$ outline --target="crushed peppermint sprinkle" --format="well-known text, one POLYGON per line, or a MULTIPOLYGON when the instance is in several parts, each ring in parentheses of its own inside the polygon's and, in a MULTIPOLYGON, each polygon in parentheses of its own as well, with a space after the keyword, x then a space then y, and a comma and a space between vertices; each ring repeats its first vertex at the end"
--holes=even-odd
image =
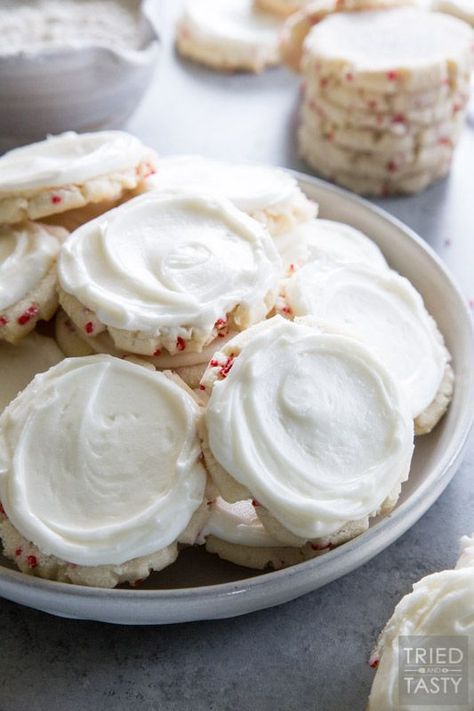
POLYGON ((253 507, 258 507, 262 505, 254 498, 253 500, 252 498, 252 503, 251 501, 253 507))
POLYGON ((20 547, 15 550, 15 556, 18 557, 22 554, 22 548, 20 547))
POLYGON ((285 306, 281 309, 283 313, 288 314, 288 315, 292 313, 292 311, 290 307, 289 306, 285 306))
POLYGON ((390 81, 394 81, 398 78, 398 74, 395 70, 391 70, 387 72, 387 79, 390 81))
POLYGON ((62 198, 58 195, 53 195, 51 198, 51 202, 54 204, 58 204, 62 202, 62 198))
POLYGON ((219 361, 215 359, 212 359, 210 362, 210 367, 215 367, 219 366, 219 361))
POLYGON ((206 390, 206 386, 204 384, 200 384, 199 386, 199 390, 204 391, 206 390))
POLYGON ((387 172, 393 173, 397 171, 398 167, 395 161, 391 160, 386 164, 386 168, 387 172))
POLYGON ((214 325, 214 326, 217 330, 221 330, 227 326, 227 319, 222 318, 218 318, 220 319, 217 319, 214 325))
POLYGON ((178 338, 177 336, 176 347, 178 351, 182 351, 186 348, 186 344, 185 340, 181 337, 179 336, 178 338))
POLYGON ((160 356, 162 351, 161 350, 160 348, 156 348, 156 349, 153 354, 154 357, 158 357, 160 356))
POLYGON ((349 81, 353 81, 354 77, 353 73, 349 72, 347 73, 346 74, 346 80, 349 81))
POLYGON ((94 330, 94 327, 92 322, 90 321, 86 323, 84 328, 86 333, 88 334, 92 334, 94 330))
POLYGON ((0 316, 0 327, 2 327, 8 324, 8 318, 5 316, 0 316))
POLYGON ((229 356, 227 359, 226 363, 221 367, 219 371, 219 375, 223 378, 227 377, 228 373, 229 373, 233 365, 234 360, 233 356, 229 356))
POLYGON ((377 668, 379 664, 379 658, 375 656, 369 660, 369 664, 371 668, 376 669, 378 669, 377 668))
POLYGON ((27 564, 29 568, 34 568, 38 566, 38 562, 36 556, 32 555, 28 555, 27 558, 27 564))
POLYGON ((20 325, 26 325, 32 319, 38 315, 39 311, 39 307, 37 304, 33 304, 18 317, 17 322, 20 325))

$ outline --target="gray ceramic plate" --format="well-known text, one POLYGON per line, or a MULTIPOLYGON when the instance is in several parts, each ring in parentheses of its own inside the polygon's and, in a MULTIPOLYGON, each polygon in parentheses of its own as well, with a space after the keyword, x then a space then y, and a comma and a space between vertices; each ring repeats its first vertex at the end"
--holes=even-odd
POLYGON ((258 573, 226 563, 198 548, 185 550, 173 566, 150 577, 143 588, 138 590, 124 589, 106 590, 68 585, 30 577, 12 569, 7 560, 0 569, 0 594, 9 599, 56 615, 126 624, 147 624, 170 623, 235 616, 283 603, 318 588, 360 566, 392 543, 417 521, 439 496, 453 476, 460 461, 473 418, 474 384, 474 348, 470 315, 462 297, 438 258, 417 235, 395 219, 358 197, 313 178, 297 175, 301 186, 308 195, 320 204, 320 216, 349 223, 367 234, 379 245, 392 267, 410 279, 423 296, 427 307, 437 320, 452 354, 457 381, 455 395, 447 416, 431 435, 418 439, 410 479, 404 486, 400 502, 390 516, 380 521, 375 520, 369 530, 358 538, 318 558, 282 571, 258 573))

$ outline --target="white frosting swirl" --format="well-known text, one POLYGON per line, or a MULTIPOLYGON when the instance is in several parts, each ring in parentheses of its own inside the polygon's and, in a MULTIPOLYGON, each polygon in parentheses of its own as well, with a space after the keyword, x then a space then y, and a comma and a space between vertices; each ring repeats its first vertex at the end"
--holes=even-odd
POLYGON ((92 356, 65 360, 36 378, 7 408, 0 418, 0 499, 11 522, 24 537, 36 544, 41 551, 80 565, 117 564, 158 551, 177 539, 202 501, 207 476, 199 460, 200 449, 196 431, 199 409, 190 395, 164 375, 110 356, 92 356))
POLYGON ((287 202, 299 191, 296 180, 287 172, 276 168, 255 164, 228 163, 195 155, 180 155, 160 158, 157 164, 157 173, 147 180, 150 189, 178 191, 199 191, 229 199, 237 207, 245 211, 262 210, 287 202))
POLYGON ((282 544, 271 536, 266 530, 255 512, 255 508, 250 500, 241 501, 231 504, 227 502, 221 497, 217 497, 210 509, 210 516, 201 533, 202 538, 212 535, 226 542, 245 546, 262 547, 278 547, 282 544))
POLYGON ((232 47, 236 49, 246 48, 257 51, 270 50, 277 52, 279 31, 282 25, 281 20, 268 13, 258 11, 253 5, 252 0, 221 0, 217 3, 213 0, 187 0, 180 21, 181 26, 187 28, 191 35, 202 43, 209 42, 213 44, 221 43, 224 48, 232 47))
MULTIPOLYGON (((413 448, 413 424, 405 403, 389 374, 364 346, 344 336, 322 334, 312 327, 275 317, 244 332, 224 346, 223 354, 236 356, 232 366, 225 369, 227 378, 213 382, 205 419, 210 449, 217 462, 238 482, 244 486, 286 528, 303 539, 312 539, 330 535, 350 521, 358 520, 377 511, 385 499, 399 489, 401 481, 407 476, 413 448)), ((212 369, 204 375, 203 382, 208 384, 212 369)))
POLYGON ((0 341, 0 413, 16 396, 21 390, 27 386, 36 374, 45 371, 62 360, 64 356, 53 339, 32 332, 15 345, 0 341))
POLYGON ((71 132, 49 137, 43 141, 9 151, 0 158, 0 194, 5 193, 25 192, 74 184, 82 184, 91 179, 133 168, 142 161, 151 159, 154 153, 139 140, 130 134, 120 131, 102 131, 91 133, 79 134, 71 132))
POLYGON ((62 237, 67 234, 64 230, 30 222, 26 222, 16 226, 0 226, 0 310, 4 310, 20 301, 36 287, 52 266, 61 247, 62 237))
MULTIPOLYGON (((427 576, 413 586, 413 592, 405 596, 396 607, 393 615, 385 627, 373 656, 373 660, 379 664, 369 699, 368 711, 388 711, 399 708, 398 696, 399 684, 399 657, 398 642, 399 636, 458 636, 465 635, 474 638, 474 567, 455 570, 449 570, 427 576)), ((470 699, 474 699, 474 680, 470 673, 469 686, 470 699)), ((403 709, 417 711, 421 707, 416 703, 403 705, 403 709)), ((449 710, 461 707, 447 705, 442 707, 449 710)))
POLYGON ((210 339, 215 322, 231 312, 238 326, 257 321, 265 317, 273 302, 281 262, 270 237, 262 225, 238 210, 228 201, 192 194, 174 195, 157 192, 139 197, 81 227, 70 236, 61 252, 58 268, 59 280, 64 291, 75 296, 82 304, 94 311, 102 323, 115 328, 146 333, 152 336, 181 327, 192 329, 205 341, 210 339))
POLYGON ((434 322, 425 309, 422 298, 407 279, 390 270, 379 270, 357 265, 333 266, 311 262, 303 267, 285 282, 283 289, 287 303, 295 316, 313 315, 321 326, 339 329, 364 342, 382 361, 402 386, 415 419, 435 398, 444 374, 448 355, 434 322))
POLYGON ((474 533, 470 536, 463 536, 461 540, 461 547, 460 556, 455 568, 474 567, 474 533))

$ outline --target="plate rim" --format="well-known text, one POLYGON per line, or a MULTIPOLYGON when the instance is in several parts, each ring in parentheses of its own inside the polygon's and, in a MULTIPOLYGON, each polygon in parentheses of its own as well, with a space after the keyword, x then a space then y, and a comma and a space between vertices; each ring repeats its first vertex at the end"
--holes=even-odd
MULTIPOLYGON (((36 606, 30 601, 19 600, 15 591, 20 586, 26 592, 37 591, 42 601, 50 594, 53 607, 69 608, 67 602, 71 597, 98 604, 107 600, 110 606, 120 606, 131 601, 142 603, 152 614, 156 605, 156 623, 131 619, 129 624, 151 624, 176 623, 200 619, 209 619, 235 616, 278 604, 305 594, 310 588, 288 596, 283 595, 270 604, 250 604, 247 609, 214 614, 190 614, 190 608, 184 606, 182 619, 165 619, 170 610, 163 606, 191 602, 196 606, 212 600, 225 600, 236 595, 248 596, 271 584, 297 577, 314 578, 322 565, 329 569, 337 567, 340 561, 351 557, 354 548, 361 549, 360 561, 346 566, 343 572, 327 576, 326 584, 351 572, 391 545, 417 521, 432 506, 454 476, 468 442, 469 435, 474 425, 474 407, 470 412, 462 411, 446 451, 437 463, 438 477, 433 481, 428 477, 408 499, 395 508, 393 512, 372 526, 360 536, 321 556, 284 569, 234 581, 184 588, 158 589, 132 589, 88 587, 36 577, 0 565, 0 596, 54 614, 68 616, 66 612, 55 611, 43 605, 36 606), (374 544, 381 532, 389 533, 387 542, 380 546, 374 544), (59 596, 64 606, 57 604, 59 596)), ((468 344, 474 361, 474 325, 465 299, 456 281, 437 253, 411 228, 381 207, 349 191, 302 172, 286 168, 280 168, 295 178, 302 189, 309 184, 323 192, 330 193, 364 208, 395 227, 415 244, 418 249, 433 261, 451 290, 460 308, 460 317, 469 330, 468 344)), ((468 373, 467 392, 474 399, 474 374, 472 368, 468 373)), ((114 622, 113 615, 99 616, 88 609, 90 619, 114 622)), ((124 623, 119 610, 117 610, 120 623, 124 623)), ((81 619, 87 618, 80 614, 81 619)))

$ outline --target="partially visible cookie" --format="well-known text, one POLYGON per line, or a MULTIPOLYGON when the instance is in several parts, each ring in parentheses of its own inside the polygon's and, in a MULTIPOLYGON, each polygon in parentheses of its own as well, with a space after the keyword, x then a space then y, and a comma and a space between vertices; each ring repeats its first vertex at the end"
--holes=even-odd
POLYGON ((314 0, 254 0, 254 5, 261 10, 275 14, 282 17, 287 17, 292 14, 310 4, 314 0))
POLYGON ((88 205, 104 203, 105 208, 118 199, 127 191, 136 188, 154 171, 155 154, 138 139, 128 133, 119 131, 104 131, 81 134, 71 132, 49 137, 43 141, 9 151, 0 158, 0 223, 16 223, 28 219, 34 220, 82 208, 88 205))
POLYGON ((67 233, 64 229, 31 222, 26 222, 13 226, 6 225, 0 226, 0 341, 16 342, 33 330, 38 320, 51 318, 56 310, 58 302, 57 289, 56 260, 67 233))
POLYGON ((202 462, 197 430, 200 409, 191 393, 176 379, 124 360, 103 355, 80 358, 67 358, 34 379, 0 415, 0 499, 1 503, 0 532, 5 552, 24 573, 77 584, 111 587, 123 582, 134 584, 154 570, 159 570, 176 559, 178 539, 189 540, 188 526, 194 529, 193 516, 202 508, 207 478, 202 462))
POLYGON ((217 3, 212 0, 187 0, 177 26, 176 37, 176 46, 182 56, 221 71, 239 71, 262 72, 266 67, 279 64, 278 35, 282 24, 279 20, 253 6, 252 0, 221 0, 217 3))

